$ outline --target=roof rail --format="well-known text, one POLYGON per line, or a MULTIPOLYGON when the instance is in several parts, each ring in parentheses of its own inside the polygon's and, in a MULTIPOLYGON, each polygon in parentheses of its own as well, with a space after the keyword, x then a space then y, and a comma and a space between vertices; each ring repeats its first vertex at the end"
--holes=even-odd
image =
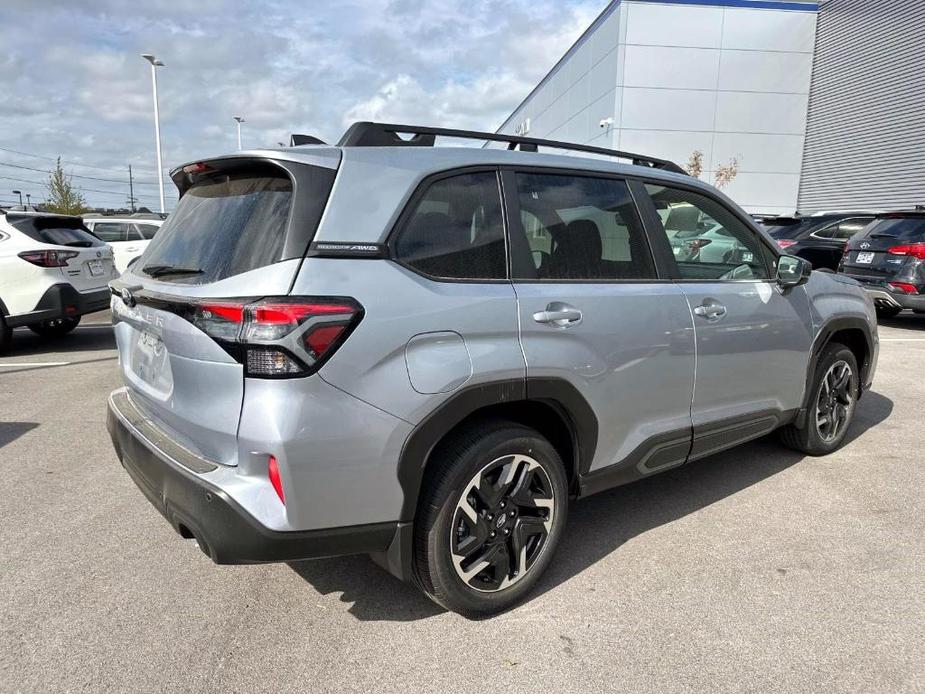
POLYGON ((362 147, 383 146, 434 146, 436 136, 507 143, 509 150, 519 149, 522 151, 537 152, 540 146, 616 157, 631 160, 634 165, 644 166, 687 175, 686 171, 673 162, 649 156, 599 147, 558 141, 504 134, 434 127, 368 122, 356 122, 349 127, 337 145, 362 147), (399 133, 413 135, 410 139, 401 138, 399 133))

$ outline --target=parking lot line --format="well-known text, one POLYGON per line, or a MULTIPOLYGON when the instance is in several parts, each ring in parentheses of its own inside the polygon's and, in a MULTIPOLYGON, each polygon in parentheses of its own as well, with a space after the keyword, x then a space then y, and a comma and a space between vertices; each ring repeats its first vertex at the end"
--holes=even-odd
POLYGON ((5 367, 41 367, 62 366, 71 364, 73 362, 9 362, 5 363, 0 363, 0 368, 5 367))

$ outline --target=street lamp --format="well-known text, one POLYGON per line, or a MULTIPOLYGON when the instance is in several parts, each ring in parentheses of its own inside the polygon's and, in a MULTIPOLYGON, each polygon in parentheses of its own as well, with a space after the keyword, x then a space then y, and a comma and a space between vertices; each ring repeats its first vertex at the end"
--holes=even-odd
POLYGON ((157 170, 160 199, 160 212, 165 213, 165 200, 164 191, 161 147, 159 121, 159 115, 156 72, 156 67, 163 67, 164 63, 156 58, 153 54, 142 54, 142 57, 151 64, 151 68, 153 91, 156 143, 157 157, 157 170))
POLYGON ((12 193, 18 195, 19 197, 19 205, 22 206, 22 195, 21 191, 17 190, 12 190, 12 193))
POLYGON ((242 143, 241 124, 246 122, 245 118, 241 116, 235 116, 233 117, 237 124, 237 129, 238 149, 241 150, 242 148, 242 143))
POLYGON ((27 207, 31 208, 31 194, 27 193, 26 192, 27 206, 27 207))

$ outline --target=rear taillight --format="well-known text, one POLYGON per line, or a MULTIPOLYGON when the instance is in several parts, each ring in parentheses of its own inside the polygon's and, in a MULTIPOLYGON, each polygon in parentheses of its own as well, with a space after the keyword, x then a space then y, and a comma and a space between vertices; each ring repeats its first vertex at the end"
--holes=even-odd
POLYGON ((889 282, 888 286, 896 291, 901 292, 905 294, 917 294, 918 290, 916 286, 910 283, 900 282, 889 282))
POLYGON ((63 267, 67 265, 67 261, 78 256, 78 252, 71 251, 49 250, 40 250, 38 251, 27 251, 19 253, 18 256, 24 260, 38 266, 47 268, 56 267, 63 267))
POLYGON ((284 298, 263 299, 255 302, 207 301, 190 307, 188 319, 201 330, 224 346, 245 365, 247 375, 259 377, 289 377, 306 375, 314 372, 331 356, 362 317, 362 307, 351 299, 284 298))
POLYGON ((902 245, 894 246, 888 249, 888 254, 910 256, 921 260, 925 260, 925 243, 914 243, 902 245))
POLYGON ((277 460, 275 456, 270 455, 268 459, 268 477, 281 502, 285 504, 284 494, 277 460))
POLYGON ((776 243, 780 249, 785 249, 794 245, 798 242, 791 239, 780 239, 775 241, 776 243))

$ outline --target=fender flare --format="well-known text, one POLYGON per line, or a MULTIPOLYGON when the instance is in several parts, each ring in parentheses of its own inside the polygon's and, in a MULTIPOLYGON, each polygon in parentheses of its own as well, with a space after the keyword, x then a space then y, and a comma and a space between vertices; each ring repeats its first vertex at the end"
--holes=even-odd
POLYGON ((859 398, 863 391, 871 365, 871 360, 874 354, 874 344, 871 330, 868 321, 859 317, 838 317, 825 322, 820 328, 814 341, 807 369, 802 407, 799 411, 795 420, 795 425, 801 429, 805 426, 807 414, 811 405, 810 400, 812 396, 812 383, 819 360, 823 351, 837 332, 849 329, 856 329, 861 331, 865 338, 867 353, 867 358, 863 364, 859 364, 860 372, 860 389, 859 398))
POLYGON ((404 443, 398 462, 398 479, 403 492, 401 522, 411 522, 415 516, 427 463, 433 449, 448 432, 464 420, 484 408, 518 402, 539 402, 551 406, 564 421, 572 436, 572 446, 575 460, 565 462, 572 465, 575 479, 589 470, 596 447, 598 435, 598 422, 593 410, 578 390, 566 380, 558 378, 526 378, 483 383, 464 388, 446 400, 417 425, 404 443))

